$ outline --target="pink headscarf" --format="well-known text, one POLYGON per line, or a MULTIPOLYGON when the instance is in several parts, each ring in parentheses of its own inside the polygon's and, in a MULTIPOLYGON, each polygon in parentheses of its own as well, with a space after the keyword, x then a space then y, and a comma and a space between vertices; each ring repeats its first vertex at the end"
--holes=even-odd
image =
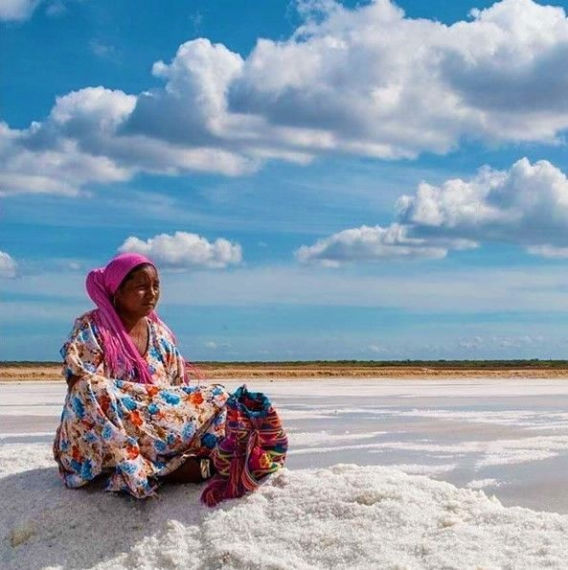
MULTIPOLYGON (((154 263, 144 256, 136 253, 122 253, 113 258, 106 267, 92 270, 87 276, 86 283, 87 293, 99 309, 92 314, 103 343, 105 363, 111 375, 116 376, 120 370, 135 371, 139 382, 144 383, 153 383, 146 360, 139 354, 113 305, 113 296, 128 273, 137 266, 144 264, 150 264, 155 268, 154 263)), ((149 316, 152 321, 160 323, 171 333, 166 325, 161 321, 156 313, 152 311, 149 316)))

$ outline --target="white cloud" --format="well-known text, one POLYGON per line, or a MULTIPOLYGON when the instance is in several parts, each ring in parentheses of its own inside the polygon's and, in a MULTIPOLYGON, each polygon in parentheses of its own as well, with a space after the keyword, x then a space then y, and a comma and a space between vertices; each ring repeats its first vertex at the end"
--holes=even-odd
POLYGON ((485 10, 475 12, 473 19, 448 26, 431 20, 406 18, 401 10, 387 0, 377 0, 350 10, 333 2, 303 2, 300 9, 305 21, 287 41, 260 40, 246 59, 222 45, 202 38, 183 43, 170 63, 155 62, 153 72, 165 85, 134 96, 100 87, 82 89, 59 99, 47 120, 20 131, 2 127, 2 193, 37 192, 77 194, 84 185, 129 179, 138 172, 179 175, 196 170, 233 176, 257 170, 264 161, 275 158, 305 165, 316 156, 337 152, 391 159, 416 156, 423 152, 447 153, 465 140, 508 142, 531 141, 557 143, 568 127, 568 20, 562 8, 540 5, 530 0, 504 0, 485 10))
MULTIPOLYGON (((397 224, 393 224, 387 228, 362 226, 363 227, 344 230, 324 239, 318 240, 313 246, 301 246, 296 252, 297 259, 303 263, 317 262, 326 266, 337 266, 344 262, 357 262, 372 261, 387 258, 443 258, 447 252, 447 247, 436 246, 423 239, 417 239, 409 236, 408 227, 397 224)), ((461 243, 462 247, 469 244, 461 243)))
POLYGON ((145 241, 133 236, 128 238, 119 249, 120 252, 137 252, 148 256, 163 267, 174 268, 195 268, 199 267, 218 268, 224 268, 230 265, 238 265, 242 260, 242 250, 240 245, 221 238, 211 242, 197 234, 178 231, 174 235, 162 234, 156 236, 145 241))
POLYGON ((46 123, 32 123, 28 129, 20 130, 11 129, 4 123, 0 123, 0 157, 3 167, 0 173, 0 195, 20 193, 41 193, 67 195, 78 195, 84 185, 91 183, 104 183, 128 180, 136 170, 125 165, 120 166, 114 157, 105 156, 104 149, 117 126, 131 111, 136 99, 121 92, 96 87, 70 93, 57 99, 46 123))
POLYGON ((0 3, 0 20, 9 21, 21 21, 29 19, 34 11, 41 2, 41 0, 2 0, 0 3))
POLYGON ((17 265, 14 259, 8 254, 4 252, 0 251, 0 278, 12 278, 16 277, 17 271, 17 265))
POLYGON ((103 42, 98 40, 92 40, 89 42, 89 46, 93 54, 102 59, 106 59, 115 60, 117 53, 116 48, 112 45, 103 42))
POLYGON ((405 18, 402 11, 386 0, 379 0, 351 10, 330 2, 323 3, 323 15, 307 21, 288 42, 260 40, 231 86, 229 102, 233 111, 261 117, 271 124, 289 127, 299 135, 306 129, 320 133, 319 140, 308 141, 311 152, 333 149, 385 158, 412 157, 423 151, 443 153, 457 146, 462 138, 509 141, 528 140, 551 141, 568 126, 568 103, 564 94, 568 85, 568 70, 564 63, 568 56, 568 24, 563 9, 539 5, 529 0, 504 0, 485 10, 476 12, 473 21, 446 26, 438 22, 405 18))
MULTIPOLYGON (((89 135, 94 136, 104 134, 113 134, 117 127, 130 115, 136 103, 136 97, 126 94, 119 90, 109 90, 100 86, 86 88, 72 92, 56 99, 56 104, 51 111, 50 116, 51 122, 62 129, 62 134, 82 139, 89 135)), ((48 124, 46 128, 48 134, 52 125, 48 124)))
POLYGON ((483 338, 477 335, 472 338, 468 338, 462 339, 458 341, 458 346, 465 349, 477 349, 482 346, 484 342, 483 338))
MULTIPOLYGON (((30 19, 37 8, 42 4, 47 4, 42 0, 0 0, 0 21, 24 21, 30 19)), ((67 10, 65 3, 61 0, 50 0, 45 9, 46 15, 50 17, 57 17, 63 15, 67 10)))
POLYGON ((484 166, 471 180, 449 179, 438 187, 422 182, 414 195, 404 195, 397 201, 398 217, 396 222, 385 228, 378 226, 347 229, 320 240, 310 246, 301 246, 295 253, 300 262, 316 262, 336 266, 344 262, 362 262, 394 257, 444 257, 449 250, 471 249, 483 242, 501 242, 521 245, 531 254, 552 258, 568 258, 568 179, 561 170, 544 160, 532 164, 524 157, 512 165, 508 171, 498 171, 484 166))
POLYGON ((137 134, 118 136, 117 131, 136 106, 136 97, 101 87, 94 87, 72 92, 58 99, 45 123, 34 123, 27 129, 19 130, 11 129, 4 123, 0 123, 0 156, 3 167, 0 173, 0 195, 23 193, 44 193, 66 195, 78 195, 86 184, 126 181, 138 172, 143 171, 173 175, 190 170, 219 172, 228 175, 242 174, 254 168, 253 161, 238 156, 231 152, 215 147, 187 147, 137 134))
POLYGON ((551 141, 568 126, 568 106, 564 94, 568 81, 568 73, 563 63, 567 54, 568 22, 562 9, 542 6, 528 0, 506 0, 478 13, 474 21, 445 26, 435 21, 406 19, 401 9, 384 0, 350 10, 332 2, 316 3, 320 9, 317 20, 304 8, 305 23, 286 41, 260 40, 246 59, 202 38, 182 45, 170 65, 155 63, 154 73, 167 81, 165 88, 141 96, 125 129, 168 140, 188 143, 209 142, 235 149, 246 156, 261 158, 275 157, 306 162, 312 156, 333 151, 387 158, 414 157, 423 151, 444 153, 460 144, 461 138, 512 141, 526 140, 551 141))
POLYGON ((548 245, 541 246, 529 246, 527 249, 528 253, 539 256, 547 258, 555 258, 557 259, 568 258, 568 247, 555 247, 548 245))
POLYGON ((497 171, 484 166, 469 182, 459 179, 448 180, 438 187, 421 183, 415 196, 404 196, 398 201, 400 223, 410 225, 414 234, 425 239, 439 237, 468 239, 478 241, 495 241, 525 245, 530 253, 551 257, 565 257, 568 250, 568 180, 563 172, 547 161, 543 160, 532 164, 524 157, 512 165, 508 171, 497 171))
POLYGON ((223 44, 211 44, 208 40, 201 38, 181 44, 173 61, 168 65, 161 61, 155 63, 152 70, 154 75, 166 81, 165 88, 141 94, 138 99, 136 107, 125 128, 126 131, 152 136, 169 141, 210 144, 215 143, 216 134, 224 131, 227 108, 227 91, 231 82, 241 71, 243 60, 239 55, 230 51, 223 44))

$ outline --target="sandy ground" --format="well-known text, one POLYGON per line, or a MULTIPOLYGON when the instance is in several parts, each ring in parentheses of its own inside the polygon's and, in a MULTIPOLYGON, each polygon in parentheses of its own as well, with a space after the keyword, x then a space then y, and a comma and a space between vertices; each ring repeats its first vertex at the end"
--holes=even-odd
MULTIPOLYGON (((300 378, 325 378, 342 377, 365 378, 479 378, 568 378, 568 368, 496 368, 492 369, 480 368, 445 368, 412 366, 378 367, 333 364, 327 365, 310 364, 302 365, 269 365, 259 364, 254 366, 246 365, 238 365, 216 366, 204 364, 197 368, 206 379, 238 379, 270 378, 277 379, 300 378)), ((25 366, 0 366, 0 382, 19 381, 52 381, 61 380, 61 365, 39 366, 25 366)))

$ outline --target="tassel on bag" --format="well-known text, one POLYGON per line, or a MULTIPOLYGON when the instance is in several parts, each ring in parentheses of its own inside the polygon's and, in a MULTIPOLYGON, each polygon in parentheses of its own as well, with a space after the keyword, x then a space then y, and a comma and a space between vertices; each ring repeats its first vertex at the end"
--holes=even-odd
POLYGON ((211 457, 217 473, 210 481, 201 496, 201 501, 211 508, 226 499, 240 497, 255 490, 267 477, 284 465, 288 444, 287 438, 280 419, 267 396, 259 392, 249 392, 244 384, 233 393, 227 402, 226 436, 213 451, 211 457))

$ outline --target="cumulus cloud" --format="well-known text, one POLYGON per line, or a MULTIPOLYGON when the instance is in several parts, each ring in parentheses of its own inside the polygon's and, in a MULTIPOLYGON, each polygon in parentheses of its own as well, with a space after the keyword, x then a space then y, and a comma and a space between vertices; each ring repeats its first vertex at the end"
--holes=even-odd
POLYGON ((137 252, 148 256, 161 266, 176 269, 183 269, 203 267, 212 268, 224 268, 230 265, 238 265, 242 260, 242 250, 240 245, 221 238, 211 242, 197 234, 178 231, 174 235, 160 234, 145 241, 133 236, 127 238, 119 249, 120 252, 137 252))
POLYGON ((4 252, 0 251, 0 278, 12 278, 16 277, 17 273, 17 265, 14 259, 8 254, 4 252))
POLYGON ((398 203, 400 223, 411 225, 415 234, 425 237, 430 236, 460 237, 477 241, 496 241, 521 244, 527 247, 531 253, 549 256, 564 254, 568 243, 568 179, 562 171, 544 159, 531 164, 527 158, 523 158, 512 165, 509 170, 499 171, 484 167, 469 182, 459 179, 449 180, 437 187, 421 183, 415 196, 402 196, 398 203))
POLYGON ((21 21, 29 19, 37 7, 41 2, 41 0, 3 0, 0 3, 0 20, 5 21, 21 21))
POLYGON ((523 158, 504 171, 483 167, 471 180, 451 179, 438 186, 421 183, 414 195, 403 195, 397 202, 398 216, 396 222, 386 228, 365 226, 342 231, 320 240, 313 245, 300 247, 296 255, 301 262, 323 262, 329 265, 337 265, 344 262, 369 261, 392 257, 444 257, 449 249, 470 249, 484 242, 499 242, 522 245, 531 254, 552 258, 568 257, 568 179, 562 171, 546 160, 531 163, 527 158, 523 158))
POLYGON ((133 95, 100 87, 81 89, 59 99, 47 120, 18 131, 2 126, 0 156, 5 167, 2 180, 3 192, 77 193, 86 184, 128 179, 138 172, 178 175, 191 171, 210 171, 232 176, 254 171, 270 158, 305 164, 319 155, 339 152, 387 159, 412 158, 423 152, 447 153, 465 140, 504 142, 532 141, 557 143, 568 128, 568 65, 568 20, 563 8, 539 5, 531 0, 503 0, 484 10, 474 12, 472 18, 449 26, 426 19, 410 19, 390 0, 377 0, 349 9, 331 1, 301 3, 303 22, 288 39, 279 41, 260 39, 246 58, 203 37, 181 45, 171 62, 155 62, 152 73, 163 81, 163 86, 133 95))
POLYGON ((207 39, 199 39, 182 44, 173 60, 169 66, 162 61, 155 62, 152 71, 154 75, 167 81, 165 88, 144 93, 140 95, 133 113, 122 129, 126 132, 132 132, 181 143, 198 144, 219 144, 217 133, 222 135, 227 112, 227 89, 233 79, 240 74, 243 64, 242 58, 229 50, 222 44, 211 44, 207 39))
POLYGON ((141 171, 173 175, 189 171, 212 171, 233 175, 249 171, 252 167, 251 162, 221 148, 209 147, 186 147, 154 138, 135 134, 118 136, 117 131, 136 107, 137 98, 117 90, 109 90, 99 86, 76 91, 59 98, 45 123, 33 123, 28 129, 16 130, 0 122, 0 158, 3 165, 0 175, 0 195, 20 193, 43 193, 67 195, 78 195, 85 185, 124 181, 141 171))
MULTIPOLYGON (((351 10, 330 2, 307 3, 325 7, 323 17, 309 19, 287 42, 261 40, 245 62, 242 72, 231 85, 230 100, 232 110, 258 116, 273 124, 322 132, 320 150, 331 148, 385 158, 412 157, 423 151, 446 152, 465 138, 508 140, 553 140, 568 124, 568 103, 564 94, 568 85, 568 71, 565 64, 568 54, 568 23, 564 9, 539 5, 529 0, 504 0, 485 10, 473 12, 473 20, 448 26, 430 20, 405 18, 403 11, 387 0, 379 0, 351 10)), ((317 141, 311 141, 311 151, 318 151, 317 141)))
POLYGON ((18 130, 12 129, 4 123, 0 123, 0 156, 3 166, 0 172, 0 195, 19 193, 43 193, 67 195, 78 195, 83 186, 89 183, 104 183, 128 180, 136 170, 125 165, 120 166, 115 159, 105 155, 104 150, 108 145, 116 127, 132 109, 136 99, 121 92, 97 87, 74 92, 58 98, 47 120, 43 123, 34 123, 27 129, 18 130))

